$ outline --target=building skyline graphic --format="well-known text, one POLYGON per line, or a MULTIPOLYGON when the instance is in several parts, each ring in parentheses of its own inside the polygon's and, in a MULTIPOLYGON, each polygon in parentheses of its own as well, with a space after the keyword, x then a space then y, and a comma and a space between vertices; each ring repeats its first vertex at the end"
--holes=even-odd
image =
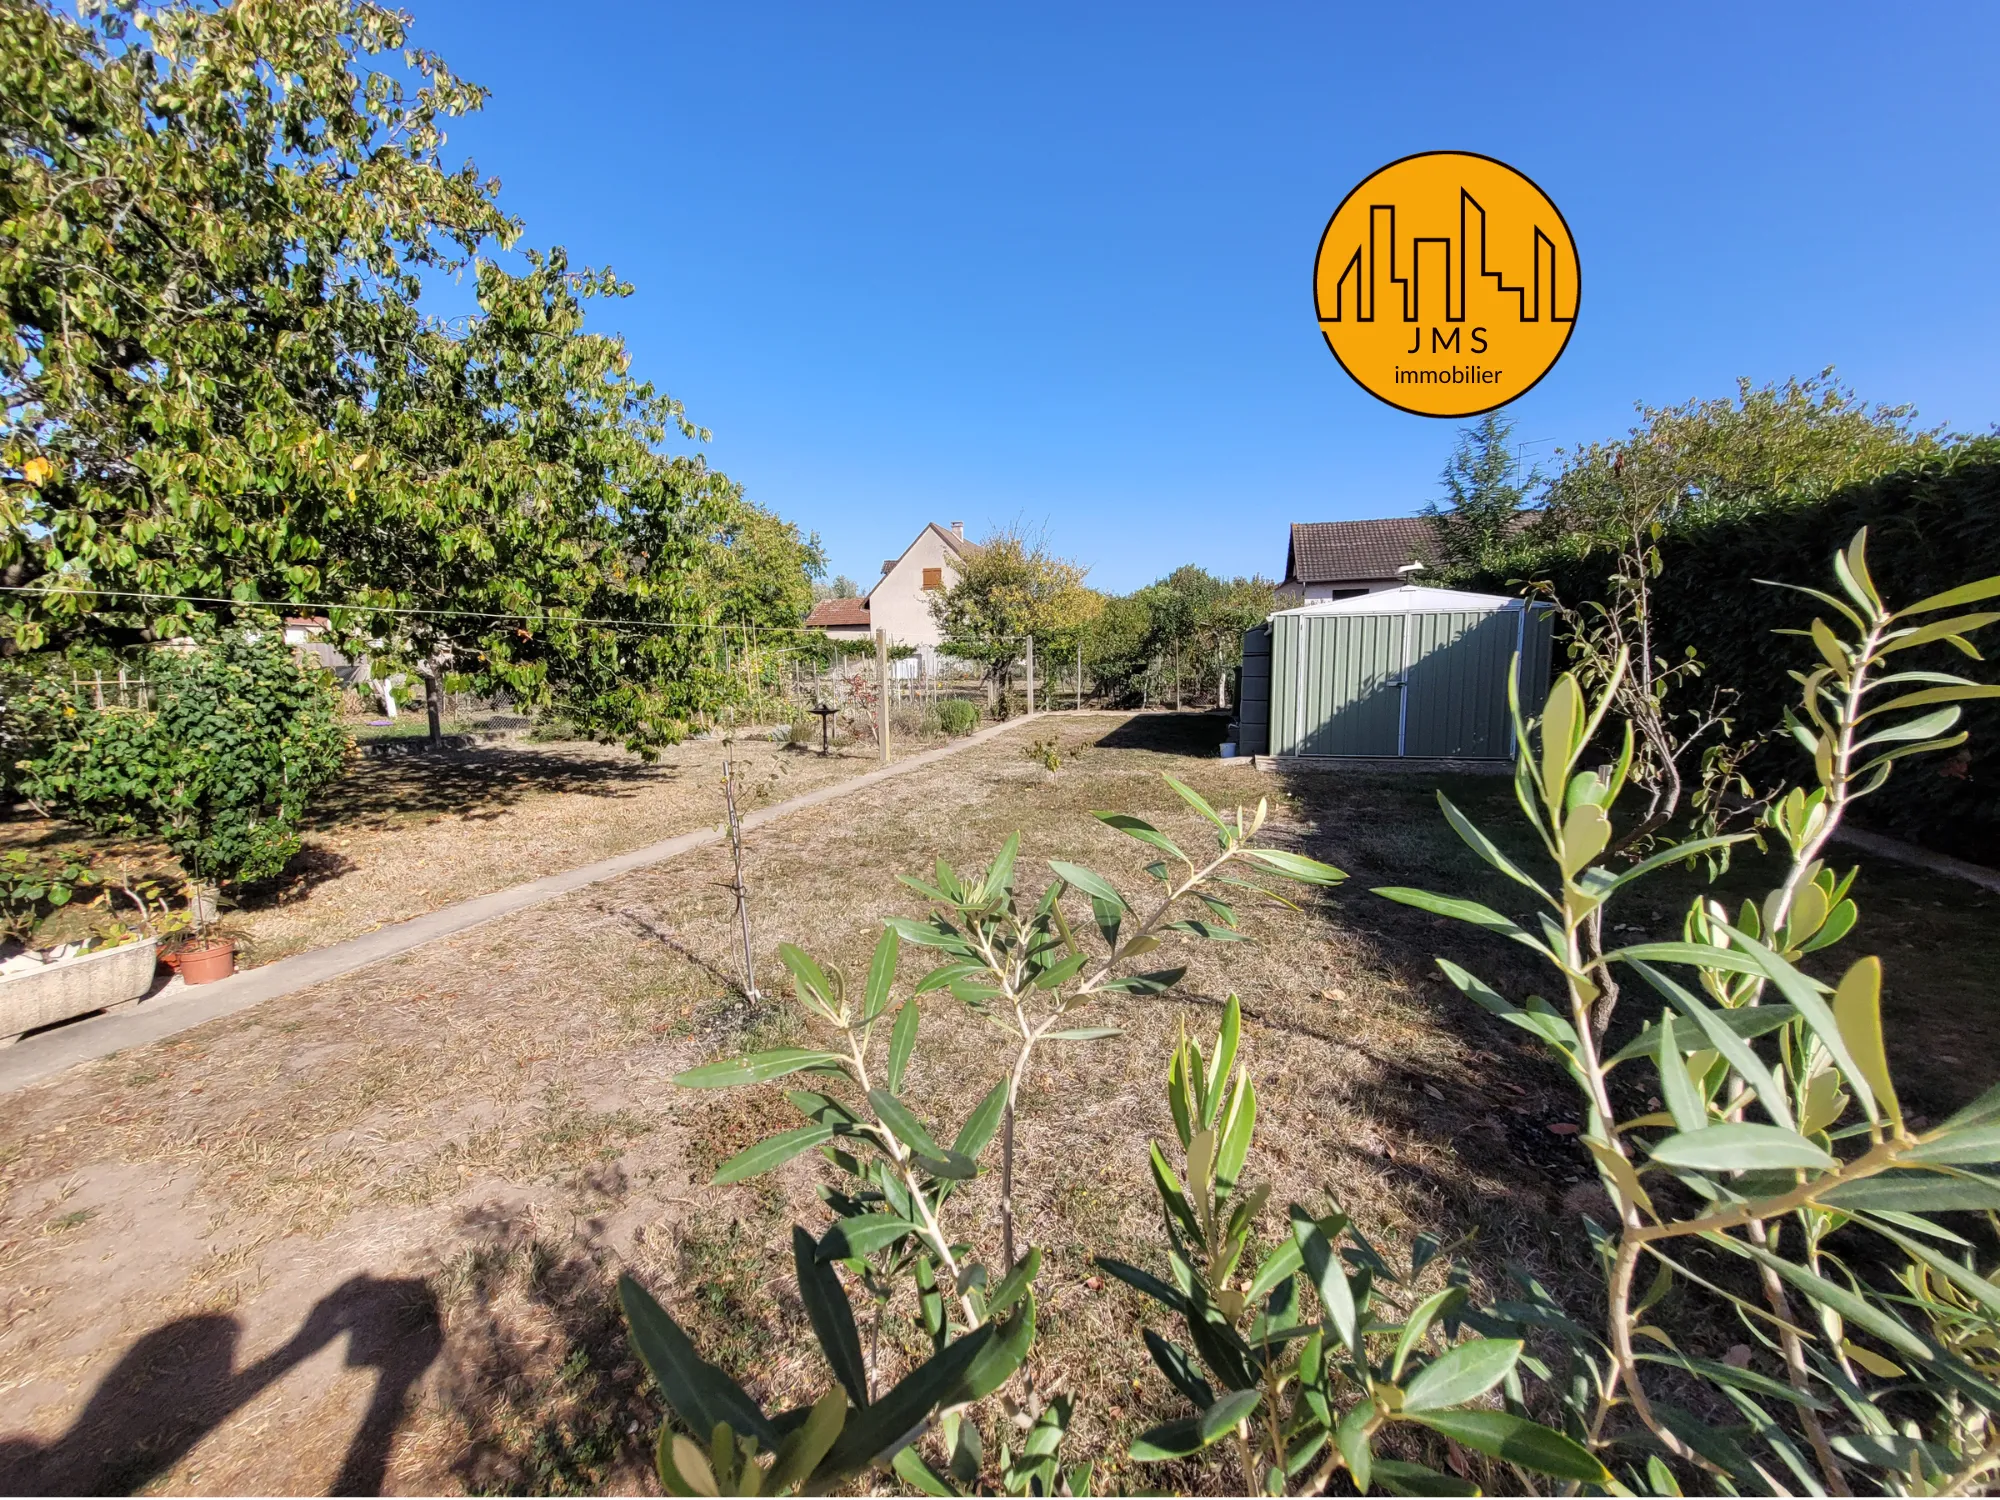
POLYGON ((1516 296, 1519 322, 1572 323, 1575 317, 1574 288, 1569 290, 1569 311, 1564 313, 1556 244, 1539 225, 1532 225, 1531 264, 1524 279, 1510 285, 1506 271, 1492 269, 1486 209, 1464 187, 1460 187, 1457 241, 1448 236, 1411 236, 1405 262, 1396 235, 1396 205, 1370 204, 1367 231, 1338 277, 1331 314, 1321 308, 1322 322, 1357 322, 1374 322, 1380 304, 1401 304, 1402 322, 1461 322, 1466 318, 1468 274, 1493 281, 1496 293, 1516 296), (1435 306, 1442 285, 1442 318, 1435 306), (1476 254, 1477 272, 1470 268, 1476 254))

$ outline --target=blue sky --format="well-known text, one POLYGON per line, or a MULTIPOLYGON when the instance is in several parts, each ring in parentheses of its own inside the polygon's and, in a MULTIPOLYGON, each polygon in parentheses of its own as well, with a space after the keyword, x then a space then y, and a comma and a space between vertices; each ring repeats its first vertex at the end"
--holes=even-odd
POLYGON ((1411 513, 1433 497, 1457 424, 1394 412, 1350 382, 1326 350, 1314 321, 1309 274, 1320 230, 1347 190, 1382 163, 1421 149, 1467 149, 1501 157, 1540 182, 1573 227, 1583 265, 1582 315, 1563 361, 1507 413, 1539 451, 1624 430, 1634 401, 1671 402, 1833 365, 1867 399, 1916 402, 1925 420, 1983 431, 2000 418, 2000 196, 1995 193, 2000 6, 1969 5, 1381 6, 675 6, 404 0, 418 22, 412 39, 495 92, 487 111, 455 128, 449 149, 497 176, 531 243, 567 245, 573 261, 614 267, 639 287, 598 319, 628 336, 637 364, 715 433, 709 456, 761 502, 822 535, 834 566, 866 585, 924 521, 962 519, 972 534, 1021 520, 1122 592, 1191 560, 1224 574, 1282 571, 1288 522, 1411 513))

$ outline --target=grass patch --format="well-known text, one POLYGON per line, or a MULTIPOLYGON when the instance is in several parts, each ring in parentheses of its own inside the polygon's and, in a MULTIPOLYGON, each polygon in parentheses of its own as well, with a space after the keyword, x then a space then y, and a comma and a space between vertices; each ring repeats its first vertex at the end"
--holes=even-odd
POLYGON ((768 1213, 759 1216, 754 1229, 738 1218, 718 1226, 691 1224, 679 1239, 679 1286, 684 1289, 673 1310, 700 1339, 706 1356, 744 1381, 767 1375, 772 1357, 784 1346, 790 1321, 774 1289, 789 1269, 789 1257, 772 1253, 756 1229, 775 1230, 776 1218, 768 1213))

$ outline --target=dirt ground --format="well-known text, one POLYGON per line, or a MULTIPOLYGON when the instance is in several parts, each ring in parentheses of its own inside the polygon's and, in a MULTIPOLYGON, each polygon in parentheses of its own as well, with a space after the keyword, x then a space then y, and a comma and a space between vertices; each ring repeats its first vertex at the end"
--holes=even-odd
MULTIPOLYGON (((789 1225, 824 1225, 814 1156, 735 1188, 709 1186, 716 1165, 753 1140, 796 1122, 776 1086, 690 1095, 668 1081, 695 1061, 813 1036, 784 1001, 751 1010, 729 996, 731 929, 721 850, 703 850, 149 1047, 93 1063, 7 1099, 0 1140, 0 1490, 650 1492, 647 1450, 658 1407, 623 1344, 610 1284, 630 1268, 683 1320, 705 1352, 768 1400, 790 1402, 828 1385, 789 1280, 789 1225)), ((1417 883, 1515 906, 1455 841, 1414 775, 1313 775, 1282 781, 1213 760, 1216 719, 1159 715, 1052 721, 755 832, 750 863, 761 979, 777 989, 776 943, 792 940, 858 974, 884 917, 922 910, 895 874, 984 861, 1018 828, 1024 884, 1037 885, 1050 857, 1078 859, 1137 891, 1144 850, 1088 817, 1097 807, 1134 812, 1187 839, 1200 827, 1158 777, 1171 770, 1221 804, 1272 796, 1274 838, 1343 867, 1354 879, 1286 910, 1242 912, 1256 943, 1190 947, 1188 979, 1167 997, 1107 999, 1093 1019, 1124 1034, 1054 1052, 1030 1081, 1020 1142, 1022 1235, 1047 1250, 1033 1384, 1078 1395, 1077 1454, 1116 1454, 1140 1427, 1177 1412, 1140 1346, 1138 1300, 1093 1276, 1091 1254, 1163 1264, 1145 1147, 1171 1132, 1160 1083, 1179 1026, 1208 1035, 1226 994, 1240 993, 1261 1114, 1251 1174, 1273 1181, 1272 1203, 1339 1201, 1392 1254, 1422 1228, 1466 1234, 1476 1273, 1490 1282, 1514 1259, 1559 1284, 1584 1251, 1573 1214, 1595 1188, 1574 1137, 1571 1093, 1539 1055, 1435 979, 1430 956, 1444 951, 1518 996, 1531 973, 1504 944, 1368 895, 1370 885, 1417 883), (1053 780, 1022 751, 1053 728, 1069 755, 1053 780)), ((2000 948, 2000 900, 1878 864, 1861 877, 1862 927, 1847 948, 1886 954, 1894 1015, 1893 1048, 1910 1109, 1944 1111, 2000 1071, 1981 981, 2000 948)), ((987 1028, 942 993, 929 996, 907 1095, 919 1113, 950 1130, 1004 1067, 987 1028)), ((1475 819, 1506 827, 1506 783, 1466 777, 1448 788, 1475 819)), ((994 1237, 992 1184, 979 1182, 960 1222, 982 1243, 994 1237)), ((907 1309, 893 1308, 885 1346, 917 1348, 907 1309)), ((1114 1484, 1194 1483, 1203 1476, 1115 1471, 1114 1484)), ((1670 926, 1676 890, 1633 919, 1670 926)))
MULTIPOLYGON (((457 902, 722 821, 723 758, 735 761, 747 811, 877 766, 872 745, 834 747, 829 756, 782 748, 758 734, 733 740, 699 739, 669 748, 652 764, 617 747, 581 742, 513 741, 447 752, 359 753, 349 773, 316 804, 302 849, 282 876, 248 886, 224 915, 223 930, 239 941, 239 964, 248 967, 326 945, 457 902)), ((172 872, 172 858, 156 846, 104 844, 37 818, 0 821, 0 846, 86 847, 100 868, 172 872)), ((75 911, 60 920, 79 928, 99 913, 75 911)))

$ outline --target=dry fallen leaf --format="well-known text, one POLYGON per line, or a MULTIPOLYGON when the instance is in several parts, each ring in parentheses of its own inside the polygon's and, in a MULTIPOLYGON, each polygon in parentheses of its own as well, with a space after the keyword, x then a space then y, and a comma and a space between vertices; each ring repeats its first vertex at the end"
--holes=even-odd
POLYGON ((1447 1466, 1461 1478, 1470 1478, 1470 1464, 1462 1447, 1454 1440, 1447 1438, 1447 1466))

